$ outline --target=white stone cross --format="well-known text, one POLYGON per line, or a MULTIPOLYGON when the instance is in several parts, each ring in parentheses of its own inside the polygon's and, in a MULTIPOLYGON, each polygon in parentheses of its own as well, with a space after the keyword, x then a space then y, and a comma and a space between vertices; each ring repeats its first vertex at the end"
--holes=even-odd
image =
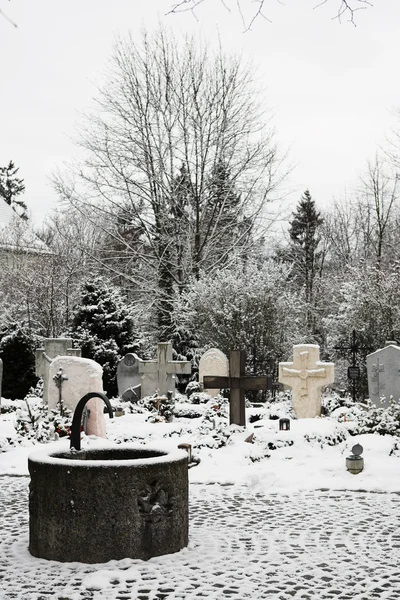
POLYGON ((375 394, 379 396, 381 395, 381 390, 385 390, 385 383, 381 381, 380 380, 380 373, 385 371, 383 362, 382 364, 381 364, 378 357, 376 364, 373 364, 372 369, 373 374, 372 377, 372 381, 377 384, 376 385, 376 391, 374 391, 375 394))
POLYGON ((334 364, 323 362, 319 360, 319 346, 310 344, 300 344, 293 346, 293 362, 279 363, 279 382, 292 388, 292 405, 298 419, 303 418, 313 418, 321 415, 321 388, 334 382, 334 364))
POLYGON ((143 375, 142 380, 142 397, 158 392, 160 396, 166 395, 168 391, 172 391, 175 395, 175 374, 191 374, 191 362, 183 361, 172 361, 172 346, 171 342, 160 342, 157 346, 157 360, 144 361, 140 361, 139 366, 139 372, 143 375), (146 375, 149 375, 148 381, 146 381, 146 375))

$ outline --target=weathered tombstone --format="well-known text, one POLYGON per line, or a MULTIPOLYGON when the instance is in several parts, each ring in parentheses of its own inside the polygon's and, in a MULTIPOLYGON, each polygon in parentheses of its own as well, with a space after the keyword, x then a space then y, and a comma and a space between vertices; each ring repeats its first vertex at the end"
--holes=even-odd
POLYGON ((152 395, 157 392, 161 396, 165 396, 169 390, 175 396, 175 374, 191 374, 191 362, 183 361, 172 361, 172 346, 171 342, 160 342, 157 346, 157 360, 140 361, 139 366, 139 371, 142 376, 142 386, 141 393, 142 397, 152 395))
POLYGON ((204 386, 208 389, 223 388, 230 388, 230 424, 236 424, 242 426, 246 426, 245 404, 245 390, 251 390, 255 391, 271 389, 272 385, 272 379, 266 376, 246 376, 245 371, 246 357, 244 351, 236 350, 230 351, 229 362, 229 376, 213 376, 203 375, 204 386))
POLYGON ((140 358, 135 354, 129 353, 118 363, 117 370, 117 376, 118 394, 121 398, 125 391, 134 387, 137 398, 141 398, 140 389, 136 389, 141 385, 141 376, 139 372, 139 368, 140 358))
POLYGON ((387 406, 391 395, 396 403, 399 403, 400 395, 400 347, 393 343, 389 342, 387 346, 372 353, 367 356, 367 368, 369 396, 370 400, 378 407, 387 406), (384 396, 386 402, 381 401, 384 396))
MULTIPOLYGON (((225 377, 229 376, 229 361, 226 355, 218 349, 212 348, 205 352, 200 359, 199 364, 199 382, 201 386, 203 383, 203 379, 205 374, 209 376, 220 376, 225 377)), ((217 388, 213 389, 205 389, 203 390, 213 397, 215 397, 221 390, 217 388)))
POLYGON ((47 338, 44 343, 44 347, 36 349, 36 376, 43 378, 43 402, 48 403, 49 370, 49 366, 52 360, 58 356, 70 356, 81 357, 81 349, 72 347, 72 338, 47 338))
MULTIPOLYGON (((48 405, 49 410, 56 409, 60 404, 60 391, 63 408, 64 407, 74 411, 77 404, 82 397, 89 392, 103 392, 103 386, 102 377, 103 371, 101 366, 93 360, 84 358, 69 356, 59 356, 50 363, 49 368, 48 405), (59 385, 61 382, 61 391, 59 385)), ((106 437, 106 432, 105 421, 103 411, 104 403, 102 399, 98 398, 93 398, 87 402, 88 417, 86 423, 85 432, 89 435, 96 435, 102 437, 106 437)))
POLYGON ((321 388, 334 382, 334 363, 323 362, 319 360, 319 346, 310 344, 293 345, 293 362, 285 362, 279 363, 279 382, 292 388, 292 406, 298 419, 303 418, 313 418, 321 415, 321 388))

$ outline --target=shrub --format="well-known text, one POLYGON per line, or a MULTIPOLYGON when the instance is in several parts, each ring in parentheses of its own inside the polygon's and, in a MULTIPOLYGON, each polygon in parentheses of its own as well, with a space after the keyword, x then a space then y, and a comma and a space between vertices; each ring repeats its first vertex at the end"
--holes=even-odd
POLYGON ((20 323, 14 322, 0 329, 0 357, 3 361, 3 374, 2 395, 7 398, 13 399, 24 398, 31 387, 35 385, 38 379, 35 373, 35 350, 39 344, 39 338, 30 331, 24 323, 20 323))

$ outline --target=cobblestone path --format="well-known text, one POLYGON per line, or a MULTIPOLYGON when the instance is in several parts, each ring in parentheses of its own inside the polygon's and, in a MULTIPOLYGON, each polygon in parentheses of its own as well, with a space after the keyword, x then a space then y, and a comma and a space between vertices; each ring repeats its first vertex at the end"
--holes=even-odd
POLYGON ((269 599, 273 600, 312 599, 358 600, 375 599, 399 600, 400 594, 400 496, 393 494, 377 494, 342 492, 319 492, 264 496, 252 494, 244 488, 192 485, 190 489, 190 545, 179 553, 144 562, 127 559, 100 565, 65 564, 32 558, 28 552, 28 505, 27 498, 28 478, 0 477, 0 600, 79 600, 84 599, 105 600, 242 599, 269 599))

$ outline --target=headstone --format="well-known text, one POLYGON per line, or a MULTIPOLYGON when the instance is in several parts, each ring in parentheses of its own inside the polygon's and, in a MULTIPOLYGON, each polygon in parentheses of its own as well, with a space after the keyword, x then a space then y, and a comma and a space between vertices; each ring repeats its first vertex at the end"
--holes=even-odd
POLYGON ((191 362, 183 361, 172 361, 172 346, 171 342, 159 342, 157 348, 157 359, 148 361, 140 361, 139 366, 139 371, 142 376, 142 384, 141 393, 142 397, 149 396, 157 393, 161 396, 167 395, 168 390, 175 396, 175 375, 180 374, 191 374, 191 362))
POLYGON ((58 356, 72 356, 81 357, 81 349, 72 347, 73 342, 71 338, 49 338, 44 340, 44 347, 36 349, 36 375, 43 379, 43 402, 48 404, 49 372, 49 366, 52 360, 58 356))
POLYGON ((129 353, 118 363, 117 370, 117 376, 118 394, 121 398, 125 391, 134 387, 138 398, 140 398, 140 388, 138 391, 137 387, 141 385, 141 376, 139 372, 139 368, 140 358, 135 354, 129 353))
POLYGON ((207 389, 226 388, 230 388, 230 424, 235 424, 246 427, 245 402, 245 390, 251 390, 255 391, 271 389, 272 385, 272 378, 265 376, 246 376, 245 372, 246 356, 244 351, 236 350, 232 350, 229 356, 229 376, 211 376, 204 374, 203 379, 204 385, 207 389))
POLYGON ((279 363, 279 382, 292 388, 292 406, 298 419, 305 418, 313 418, 321 415, 321 388, 334 382, 334 363, 323 362, 319 360, 319 346, 310 344, 293 345, 293 361, 279 363))
MULTIPOLYGON (((204 375, 215 376, 229 376, 229 361, 226 355, 218 349, 212 348, 205 352, 200 359, 199 364, 199 382, 202 387, 204 375)), ((213 389, 205 389, 203 390, 214 398, 220 391, 220 389, 217 388, 213 389)))
MULTIPOLYGON (((49 410, 56 409, 59 405, 60 393, 60 389, 57 384, 60 380, 60 373, 63 378, 61 385, 61 398, 64 407, 74 411, 79 400, 86 394, 90 392, 103 392, 103 386, 102 377, 103 371, 101 366, 93 360, 84 358, 69 356, 59 356, 50 363, 49 368, 48 405, 49 410)), ((106 437, 106 431, 104 415, 103 413, 104 403, 101 398, 93 398, 87 402, 86 406, 89 412, 87 422, 86 431, 87 435, 96 435, 102 437, 106 437)))
POLYGON ((392 395, 395 402, 399 404, 400 394, 400 346, 391 344, 372 353, 367 356, 367 368, 369 396, 370 400, 378 407, 388 406, 388 401, 392 395), (387 402, 382 401, 383 396, 387 402))

